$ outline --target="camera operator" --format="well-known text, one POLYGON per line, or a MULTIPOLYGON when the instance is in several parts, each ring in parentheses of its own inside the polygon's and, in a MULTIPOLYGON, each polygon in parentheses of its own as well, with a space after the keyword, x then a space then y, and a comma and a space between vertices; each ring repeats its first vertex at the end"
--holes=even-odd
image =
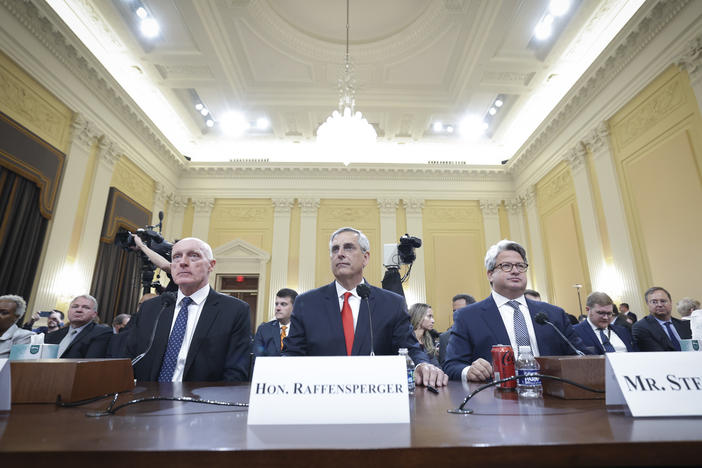
POLYGON ((165 258, 159 254, 150 249, 142 240, 138 235, 133 235, 134 242, 138 248, 142 251, 155 266, 169 274, 169 279, 170 277, 171 265, 170 260, 165 258))

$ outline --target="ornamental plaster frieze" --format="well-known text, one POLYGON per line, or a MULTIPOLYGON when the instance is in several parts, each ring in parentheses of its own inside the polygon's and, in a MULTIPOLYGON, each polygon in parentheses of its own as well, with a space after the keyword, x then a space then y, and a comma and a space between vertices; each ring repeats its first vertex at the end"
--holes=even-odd
POLYGON ((141 140, 145 142, 164 163, 181 167, 185 165, 178 153, 172 149, 166 139, 150 124, 148 119, 133 101, 104 68, 68 29, 48 4, 34 0, 17 1, 13 0, 0 0, 0 4, 18 20, 53 56, 67 67, 81 82, 110 108, 141 140))
POLYGON ((688 72, 691 77, 695 76, 702 71, 702 34, 689 41, 686 48, 676 62, 676 64, 682 69, 688 72))
POLYGON ((576 116, 582 113, 584 109, 631 62, 691 0, 659 0, 636 25, 624 28, 620 35, 626 37, 619 43, 611 43, 589 69, 576 83, 571 90, 562 100, 510 161, 507 170, 512 174, 520 173, 567 127, 576 116), (624 32, 630 29, 628 35, 624 32))

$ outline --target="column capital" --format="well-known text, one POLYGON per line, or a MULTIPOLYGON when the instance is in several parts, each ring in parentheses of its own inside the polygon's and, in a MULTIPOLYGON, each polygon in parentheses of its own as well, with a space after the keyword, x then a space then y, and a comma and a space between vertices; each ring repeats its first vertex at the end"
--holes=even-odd
POLYGON ((154 188, 154 202, 162 204, 166 202, 168 198, 168 194, 163 183, 159 181, 155 181, 154 188))
POLYGON ((274 206, 274 214, 278 215, 283 214, 289 214, 291 209, 294 205, 296 198, 290 197, 288 198, 273 198, 272 202, 274 206))
POLYGON ((579 142, 574 147, 567 151, 563 158, 569 165, 573 174, 577 173, 585 167, 585 159, 587 152, 585 147, 583 143, 579 142))
POLYGON ((211 213, 212 209, 214 208, 215 200, 214 198, 201 198, 197 199, 191 199, 194 206, 195 213, 200 214, 207 214, 211 213))
POLYGON ((300 206, 302 215, 316 215, 320 204, 320 198, 305 198, 303 199, 297 199, 300 206))
POLYGON ((379 198, 376 200, 381 214, 394 214, 399 206, 399 198, 379 198))
POLYGON ((692 81, 702 75, 702 35, 699 35, 687 43, 685 49, 675 62, 675 64, 685 71, 687 71, 692 81))
POLYGON ((521 211, 523 204, 523 200, 519 195, 513 198, 505 201, 506 206, 509 214, 514 215, 521 213, 521 211))
POLYGON ((480 208, 482 212, 483 216, 497 216, 500 203, 500 200, 492 199, 480 199, 480 208))
POLYGON ((536 189, 535 185, 529 185, 520 196, 523 202, 524 206, 529 207, 533 206, 536 201, 536 189))
POLYGON ((167 202, 174 211, 182 211, 186 208, 187 204, 187 199, 176 195, 173 193, 169 193, 166 197, 167 202))
POLYGON ((595 155, 600 153, 605 150, 609 150, 610 144, 610 139, 609 141, 610 133, 608 123, 604 121, 596 126, 587 136, 583 141, 583 143, 592 154, 595 155))
POLYGON ((403 203, 404 207, 408 214, 421 214, 421 210, 422 210, 425 204, 425 199, 412 198, 410 199, 403 199, 403 203))
POLYGON ((121 156, 121 151, 118 145, 106 136, 103 135, 98 144, 98 156, 101 162, 107 166, 111 170, 112 170, 121 156))
POLYGON ((81 113, 76 113, 70 125, 72 130, 72 141, 88 149, 96 142, 100 135, 98 130, 94 124, 86 119, 81 113))

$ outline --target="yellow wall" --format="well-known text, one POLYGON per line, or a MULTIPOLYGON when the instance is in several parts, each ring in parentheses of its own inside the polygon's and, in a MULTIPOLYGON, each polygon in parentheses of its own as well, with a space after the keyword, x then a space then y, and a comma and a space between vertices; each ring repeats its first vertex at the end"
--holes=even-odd
MULTIPOLYGON (((192 236, 192 232, 194 220, 194 204, 190 198, 186 207, 184 211, 183 226, 180 236, 174 236, 178 239, 180 239, 192 236)), ((210 225, 210 230, 212 227, 210 225)), ((211 245, 211 247, 215 247, 211 245)))
POLYGON ((591 291, 589 276, 583 244, 574 186, 570 171, 566 163, 562 162, 537 184, 537 199, 539 218, 543 235, 543 243, 547 277, 549 288, 547 292, 550 303, 557 305, 576 317, 580 314, 580 306, 578 302, 577 291, 573 284, 582 284, 583 312, 585 296, 591 291))
POLYGON ((635 98, 614 115, 610 121, 614 157, 627 211, 626 222, 630 228, 637 264, 637 274, 644 288, 654 285, 662 286, 670 291, 675 302, 684 296, 702 297, 702 284, 698 267, 702 262, 702 250, 698 248, 702 224, 700 213, 702 201, 702 120, 687 74, 673 66, 663 73, 635 98))
POLYGON ((436 322, 435 329, 444 331, 452 324, 452 296, 461 293, 472 294, 478 301, 488 295, 490 289, 484 267, 485 245, 482 213, 478 201, 426 201, 423 212, 423 253, 425 257, 425 267, 427 302, 432 306, 436 322))
POLYGON ((126 157, 122 156, 117 162, 114 169, 110 185, 121 191, 145 208, 150 211, 153 209, 155 185, 155 181, 126 157))
POLYGON ((303 292, 298 290, 299 286, 299 272, 300 250, 300 240, 301 210, 299 205, 297 202, 291 211, 289 242, 288 249, 289 249, 288 258, 287 287, 295 290, 299 293, 303 292))

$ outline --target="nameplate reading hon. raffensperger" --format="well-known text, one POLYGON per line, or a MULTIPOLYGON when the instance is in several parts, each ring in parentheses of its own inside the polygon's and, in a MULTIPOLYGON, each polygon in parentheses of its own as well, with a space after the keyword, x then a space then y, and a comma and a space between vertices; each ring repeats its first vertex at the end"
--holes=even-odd
POLYGON ((702 416, 702 353, 694 352, 641 352, 639 353, 606 353, 605 377, 606 405, 611 406, 627 405, 632 417, 702 416))
POLYGON ((409 402, 405 359, 399 356, 327 356, 323 357, 260 357, 256 359, 251 387, 248 416, 248 425, 350 424, 409 423, 409 402))

